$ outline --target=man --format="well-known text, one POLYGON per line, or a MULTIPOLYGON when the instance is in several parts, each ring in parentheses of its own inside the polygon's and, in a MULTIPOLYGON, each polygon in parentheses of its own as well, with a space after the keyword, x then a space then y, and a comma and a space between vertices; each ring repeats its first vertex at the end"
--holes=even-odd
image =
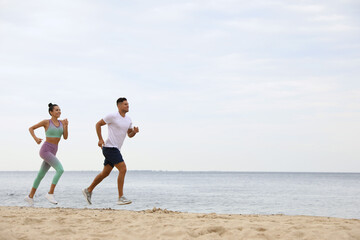
POLYGON ((103 171, 95 177, 92 183, 89 187, 82 190, 83 193, 88 203, 91 204, 91 198, 93 189, 105 178, 109 175, 112 170, 114 166, 119 170, 118 181, 118 188, 119 198, 117 204, 122 205, 132 203, 123 194, 123 189, 125 176, 127 169, 124 161, 120 152, 121 147, 126 136, 126 134, 131 138, 135 136, 139 131, 138 127, 132 128, 132 123, 130 118, 125 115, 129 110, 129 105, 126 98, 119 98, 116 103, 117 103, 118 112, 108 115, 96 123, 96 131, 99 139, 98 146, 102 148, 103 155, 105 156, 104 165, 103 171), (108 126, 108 138, 104 143, 101 132, 101 127, 107 124, 108 126))

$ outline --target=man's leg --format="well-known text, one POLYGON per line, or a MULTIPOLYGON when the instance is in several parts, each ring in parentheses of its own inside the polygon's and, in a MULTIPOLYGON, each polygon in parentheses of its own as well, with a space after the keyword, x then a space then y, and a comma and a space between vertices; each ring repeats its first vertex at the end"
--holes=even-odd
POLYGON ((111 165, 107 164, 108 165, 105 165, 102 172, 96 176, 92 183, 87 189, 90 194, 96 186, 105 178, 109 175, 113 168, 111 165))
POLYGON ((120 163, 113 165, 119 170, 118 181, 117 179, 118 184, 118 188, 119 198, 123 196, 123 190, 125 175, 127 170, 125 162, 120 162, 120 163))

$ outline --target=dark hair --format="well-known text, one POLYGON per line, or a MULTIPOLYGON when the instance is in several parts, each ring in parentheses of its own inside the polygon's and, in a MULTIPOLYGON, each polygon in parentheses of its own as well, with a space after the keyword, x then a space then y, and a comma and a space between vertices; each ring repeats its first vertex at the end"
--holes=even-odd
POLYGON ((121 103, 125 101, 126 101, 128 100, 124 97, 117 99, 116 104, 117 102, 117 106, 120 102, 121 103))
POLYGON ((49 103, 48 105, 49 109, 50 110, 48 110, 50 115, 51 115, 50 112, 52 112, 55 106, 59 106, 56 104, 49 103))

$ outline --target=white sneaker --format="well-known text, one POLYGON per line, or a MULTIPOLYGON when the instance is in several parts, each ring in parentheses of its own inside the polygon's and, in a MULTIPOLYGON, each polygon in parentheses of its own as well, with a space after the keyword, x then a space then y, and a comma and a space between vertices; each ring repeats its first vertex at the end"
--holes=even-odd
POLYGON ((31 199, 29 196, 26 196, 24 199, 24 201, 28 203, 28 205, 32 207, 34 205, 34 201, 32 197, 31 199))
POLYGON ((119 198, 117 204, 120 205, 131 204, 132 202, 132 201, 127 199, 127 198, 123 196, 119 198))
POLYGON ((58 204, 59 203, 55 200, 54 195, 55 194, 51 194, 47 193, 45 196, 45 197, 50 203, 54 204, 58 204))
POLYGON ((89 204, 91 205, 92 204, 91 199, 92 193, 88 192, 87 188, 86 188, 82 190, 82 192, 84 196, 88 203, 89 204))

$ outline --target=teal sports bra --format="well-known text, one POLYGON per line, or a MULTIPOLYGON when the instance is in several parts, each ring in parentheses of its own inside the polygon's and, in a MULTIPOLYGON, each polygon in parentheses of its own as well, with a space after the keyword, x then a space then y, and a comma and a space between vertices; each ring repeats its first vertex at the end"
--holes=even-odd
POLYGON ((61 138, 61 137, 63 133, 63 126, 60 120, 59 122, 60 124, 57 128, 51 120, 50 118, 49 122, 49 126, 46 132, 45 131, 46 137, 61 138))

